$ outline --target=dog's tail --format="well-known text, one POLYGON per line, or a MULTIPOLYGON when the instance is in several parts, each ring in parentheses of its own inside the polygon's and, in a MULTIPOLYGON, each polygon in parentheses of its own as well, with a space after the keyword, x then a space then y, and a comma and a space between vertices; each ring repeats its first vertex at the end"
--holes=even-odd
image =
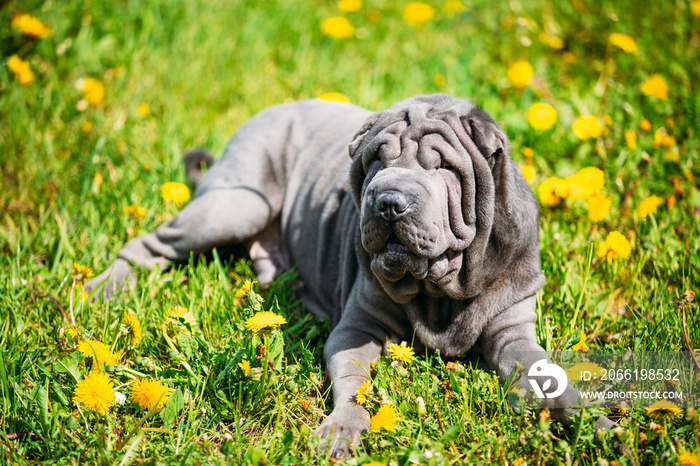
POLYGON ((194 190, 204 174, 205 166, 207 170, 214 164, 215 160, 213 156, 208 151, 201 149, 195 149, 184 154, 183 158, 187 177, 193 189, 194 190))

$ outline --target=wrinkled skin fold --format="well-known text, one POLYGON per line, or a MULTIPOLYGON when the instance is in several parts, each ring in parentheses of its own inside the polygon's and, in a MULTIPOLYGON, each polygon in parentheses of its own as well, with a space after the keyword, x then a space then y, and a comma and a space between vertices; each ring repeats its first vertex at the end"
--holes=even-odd
MULTIPOLYGON (((96 297, 110 298, 126 284, 134 284, 134 268, 167 268, 170 264, 230 243, 247 244, 261 285, 296 263, 301 285, 300 294, 310 312, 329 320, 332 328, 324 353, 333 387, 335 408, 316 430, 332 456, 349 456, 369 427, 370 414, 355 402, 355 394, 387 343, 413 342, 417 352, 435 348, 448 357, 477 356, 505 380, 518 363, 527 368, 547 356, 535 339, 535 294, 545 283, 539 267, 538 213, 533 195, 509 156, 509 146, 505 134, 488 114, 457 98, 440 94, 412 97, 376 114, 352 105, 309 100, 272 107, 256 115, 236 132, 220 160, 200 179, 193 199, 177 216, 148 235, 127 242, 112 265, 85 286, 96 297)), ((562 421, 574 413, 581 395, 570 387, 550 406, 562 421)), ((530 390, 527 376, 521 377, 519 387, 530 390)), ((606 419, 600 420, 601 427, 613 425, 606 419)), ((202 153, 191 160, 204 160, 202 153)))

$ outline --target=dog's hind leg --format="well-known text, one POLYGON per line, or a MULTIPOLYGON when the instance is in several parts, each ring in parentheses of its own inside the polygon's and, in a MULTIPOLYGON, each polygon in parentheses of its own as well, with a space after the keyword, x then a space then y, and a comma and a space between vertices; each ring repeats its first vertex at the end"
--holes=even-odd
POLYGON ((103 298, 108 300, 126 281, 133 285, 135 278, 132 268, 137 267, 150 269, 157 265, 162 271, 166 269, 172 261, 187 261, 192 253, 196 255, 210 251, 216 247, 250 240, 263 231, 272 220, 272 216, 276 214, 266 199, 259 193, 252 189, 239 187, 230 189, 215 189, 206 191, 186 205, 173 219, 163 224, 150 234, 129 241, 119 253, 115 262, 102 273, 87 283, 84 288, 88 292, 104 283, 103 298))
MULTIPOLYGON (((224 154, 199 181, 192 201, 174 218, 146 236, 129 241, 118 255, 115 263, 104 272, 84 286, 87 292, 104 283, 103 296, 107 299, 127 280, 134 283, 133 267, 151 268, 155 266, 165 269, 171 261, 185 261, 193 254, 197 255, 217 247, 237 243, 245 243, 250 249, 261 281, 270 279, 276 274, 279 234, 267 227, 278 221, 287 187, 287 176, 295 165, 296 156, 307 144, 309 139, 320 123, 329 121, 328 109, 338 107, 329 107, 319 101, 304 101, 272 107, 260 112, 240 127, 229 143, 224 154)), ((208 165, 211 161, 203 151, 196 151, 187 157, 186 164, 191 177, 195 178, 203 164, 208 165)))
POLYGON ((284 269, 289 269, 288 265, 281 251, 280 224, 279 219, 271 223, 248 244, 249 253, 257 279, 260 285, 264 285, 270 282, 284 269))

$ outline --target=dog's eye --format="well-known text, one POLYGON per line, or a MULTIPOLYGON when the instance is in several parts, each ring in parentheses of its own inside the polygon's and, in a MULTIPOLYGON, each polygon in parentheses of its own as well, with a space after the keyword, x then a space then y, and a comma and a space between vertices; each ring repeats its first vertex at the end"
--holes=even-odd
POLYGON ((445 169, 451 169, 454 167, 444 160, 442 160, 441 163, 440 168, 445 169))

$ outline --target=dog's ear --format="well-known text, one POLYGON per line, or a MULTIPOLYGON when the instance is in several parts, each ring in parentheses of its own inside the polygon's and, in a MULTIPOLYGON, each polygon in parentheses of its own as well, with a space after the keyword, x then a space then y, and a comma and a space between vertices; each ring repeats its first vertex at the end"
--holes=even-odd
POLYGON ((380 116, 381 112, 376 112, 369 117, 365 122, 361 128, 355 134, 351 143, 348 147, 350 157, 354 159, 358 153, 361 153, 360 147, 364 148, 364 144, 362 144, 373 125, 377 122, 380 116))
POLYGON ((469 115, 468 120, 464 125, 468 124, 471 131, 471 135, 474 142, 479 150, 485 158, 497 157, 501 154, 509 154, 509 146, 507 137, 500 127, 489 114, 482 110, 478 109, 474 109, 469 115))
MULTIPOLYGON (((465 107, 458 112, 459 126, 453 118, 451 125, 471 160, 471 171, 465 175, 465 180, 471 182, 476 189, 473 207, 463 213, 469 219, 472 208, 476 215, 476 234, 465 255, 465 266, 461 279, 462 291, 465 297, 471 297, 509 277, 516 281, 528 282, 516 277, 521 276, 531 277, 539 274, 537 206, 527 184, 510 158, 510 148, 506 134, 489 114, 473 107, 465 107)), ((455 296, 460 292, 455 290, 455 296)))

